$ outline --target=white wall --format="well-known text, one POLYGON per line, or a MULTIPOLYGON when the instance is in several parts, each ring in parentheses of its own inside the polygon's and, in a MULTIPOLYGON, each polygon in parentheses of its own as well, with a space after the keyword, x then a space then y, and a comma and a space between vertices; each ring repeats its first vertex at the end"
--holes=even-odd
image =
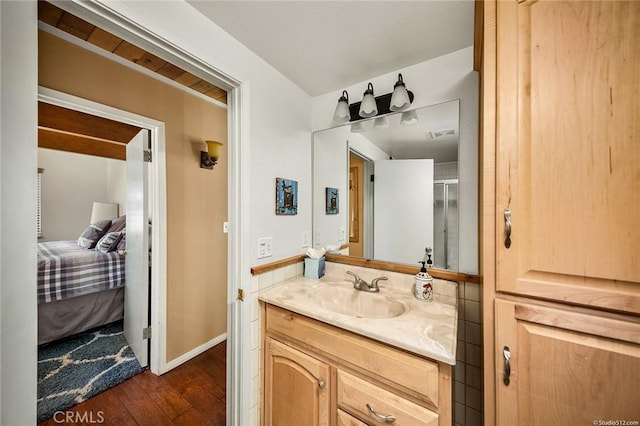
POLYGON ((42 231, 43 237, 40 241, 76 240, 88 225, 94 201, 119 203, 120 207, 120 214, 123 214, 123 208, 126 202, 126 173, 124 161, 93 156, 39 148, 38 153, 38 167, 43 168, 41 192, 42 196, 41 212, 42 216, 42 231))
POLYGON ((36 300, 36 246, 37 236, 35 224, 36 217, 37 83, 37 41, 36 36, 37 2, 0 2, 0 159, 0 410, 0 425, 36 425, 36 300))
MULTIPOLYGON (((377 95, 391 92, 400 72, 407 87, 415 96, 411 109, 419 108, 460 98, 460 138, 459 159, 460 199, 459 203, 460 219, 460 271, 476 275, 479 270, 478 247, 478 175, 479 81, 478 74, 473 71, 473 48, 469 47, 452 53, 389 73, 345 88, 349 92, 352 103, 359 101, 369 81, 373 84, 377 95)), ((335 125, 332 121, 333 113, 342 90, 336 91, 312 98, 312 127, 314 131, 328 128, 335 125)))

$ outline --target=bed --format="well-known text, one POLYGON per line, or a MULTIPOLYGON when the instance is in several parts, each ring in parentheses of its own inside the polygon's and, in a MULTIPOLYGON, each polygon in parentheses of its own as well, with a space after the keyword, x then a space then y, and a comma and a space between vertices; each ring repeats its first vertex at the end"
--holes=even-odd
POLYGON ((111 232, 101 232, 101 236, 92 243, 81 246, 80 240, 43 242, 38 244, 38 279, 37 286, 38 308, 38 344, 48 343, 104 324, 123 319, 124 313, 125 259, 124 251, 117 248, 124 233, 124 229, 116 232, 110 230, 111 220, 108 225, 102 228, 111 232), (114 239, 109 240, 110 246, 105 250, 97 249, 109 234, 121 237, 114 243, 114 239))

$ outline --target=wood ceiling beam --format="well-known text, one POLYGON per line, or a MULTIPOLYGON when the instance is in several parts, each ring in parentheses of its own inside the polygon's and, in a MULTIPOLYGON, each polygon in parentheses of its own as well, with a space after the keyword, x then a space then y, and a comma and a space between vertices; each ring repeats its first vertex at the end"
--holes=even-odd
POLYGON ((38 126, 76 134, 113 141, 125 144, 129 142, 141 129, 138 127, 96 116, 41 102, 38 102, 38 126))
POLYGON ((107 158, 122 160, 126 160, 126 145, 102 140, 88 138, 78 135, 68 133, 64 133, 49 129, 38 128, 38 147, 96 156, 107 158))

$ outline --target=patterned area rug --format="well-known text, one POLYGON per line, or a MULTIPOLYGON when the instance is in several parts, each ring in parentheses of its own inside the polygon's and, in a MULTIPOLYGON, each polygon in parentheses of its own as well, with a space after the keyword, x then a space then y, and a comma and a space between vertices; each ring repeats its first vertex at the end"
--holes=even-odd
POLYGON ((38 423, 52 417, 56 411, 63 411, 112 387, 141 372, 142 369, 124 336, 122 320, 103 327, 39 347, 38 352, 38 423))

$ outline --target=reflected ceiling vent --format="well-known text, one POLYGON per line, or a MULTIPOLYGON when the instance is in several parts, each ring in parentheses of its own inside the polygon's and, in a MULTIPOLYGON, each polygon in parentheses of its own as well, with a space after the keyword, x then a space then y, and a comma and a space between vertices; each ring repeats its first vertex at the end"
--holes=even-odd
POLYGON ((456 132, 455 133, 455 129, 450 129, 448 130, 438 131, 432 132, 434 131, 429 131, 427 134, 431 139, 435 139, 447 136, 455 136, 456 132))

